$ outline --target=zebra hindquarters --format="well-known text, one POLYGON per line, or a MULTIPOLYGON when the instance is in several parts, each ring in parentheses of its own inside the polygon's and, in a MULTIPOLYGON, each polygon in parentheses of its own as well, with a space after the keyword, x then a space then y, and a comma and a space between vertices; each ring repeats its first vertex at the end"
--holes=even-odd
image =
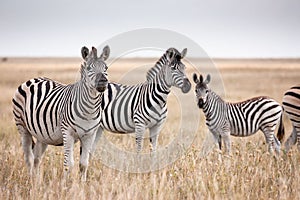
POLYGON ((299 85, 291 87, 289 90, 288 89, 284 95, 282 103, 284 108, 285 112, 292 123, 293 127, 293 130, 290 136, 287 141, 286 140, 285 147, 286 151, 288 151, 291 147, 291 146, 296 144, 297 143, 298 150, 300 153, 300 85, 299 85))
POLYGON ((280 118, 279 125, 277 133, 277 137, 280 143, 282 143, 284 138, 285 133, 283 119, 283 112, 280 118))
MULTIPOLYGON (((35 145, 35 143, 33 140, 32 136, 29 131, 25 124, 23 119, 24 119, 25 100, 24 97, 17 91, 22 91, 20 86, 16 92, 14 96, 12 101, 13 103, 13 112, 15 123, 17 127, 17 129, 21 137, 21 141, 22 147, 24 154, 24 159, 28 170, 28 174, 31 176, 33 175, 34 159, 33 149, 35 145)), ((25 96, 23 93, 22 94, 25 96)))
POLYGON ((260 117, 259 127, 262 132, 263 132, 265 136, 266 142, 268 146, 269 153, 273 154, 274 148, 278 156, 280 152, 280 142, 275 135, 275 130, 278 124, 282 115, 282 108, 279 103, 278 104, 275 100, 269 99, 265 99, 266 103, 262 107, 259 113, 261 114, 260 117))

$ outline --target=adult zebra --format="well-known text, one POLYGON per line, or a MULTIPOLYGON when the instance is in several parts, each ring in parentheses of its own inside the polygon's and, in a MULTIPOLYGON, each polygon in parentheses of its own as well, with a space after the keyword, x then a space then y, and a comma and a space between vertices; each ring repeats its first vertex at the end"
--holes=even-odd
MULTIPOLYGON (((288 117, 291 121, 292 122, 293 130, 290 136, 286 142, 285 145, 285 150, 288 151, 290 150, 291 146, 296 144, 297 143, 298 150, 300 153, 300 85, 299 85, 291 87, 289 90, 286 91, 284 95, 282 105, 283 103, 283 108, 288 117)), ((280 127, 277 135, 280 141, 283 140, 284 134, 284 128, 283 123, 281 117, 280 123, 280 127)))
POLYGON ((206 124, 219 144, 219 148, 221 149, 222 138, 223 139, 227 153, 230 153, 230 135, 241 137, 250 136, 260 130, 264 133, 270 154, 274 151, 274 145, 277 154, 280 154, 280 143, 274 134, 276 126, 282 114, 282 109, 279 103, 270 98, 261 96, 236 103, 230 103, 226 102, 209 88, 208 84, 210 81, 210 76, 209 74, 204 82, 202 74, 199 78, 194 73, 193 79, 196 84, 195 90, 199 108, 202 109, 206 118, 206 124))
POLYGON ((13 112, 17 128, 22 138, 22 144, 25 160, 31 176, 34 169, 38 169, 42 157, 48 145, 64 145, 64 162, 65 170, 68 174, 74 165, 73 150, 73 146, 76 141, 80 140, 82 149, 80 157, 80 170, 82 174, 82 181, 86 180, 86 175, 88 164, 89 154, 95 137, 96 131, 100 124, 102 95, 107 86, 108 81, 107 76, 107 66, 104 61, 108 58, 110 51, 109 47, 105 46, 100 57, 97 57, 97 49, 93 47, 90 53, 87 47, 82 47, 81 51, 84 61, 81 67, 81 79, 76 83, 67 85, 45 78, 36 78, 29 80, 18 87, 13 98, 13 112), (34 145, 33 137, 37 139, 34 145))
POLYGON ((95 150, 96 145, 104 129, 116 133, 131 133, 135 132, 136 138, 137 152, 140 152, 142 148, 142 140, 146 129, 149 128, 150 132, 150 142, 152 147, 152 151, 156 150, 157 137, 167 116, 167 107, 166 102, 172 86, 180 88, 183 93, 187 93, 191 88, 191 84, 185 74, 185 65, 180 61, 186 55, 187 49, 183 49, 181 53, 175 48, 169 48, 157 62, 148 72, 146 78, 148 79, 143 83, 129 86, 116 83, 109 83, 103 99, 102 106, 103 111, 101 119, 101 126, 98 130, 93 149, 95 150))

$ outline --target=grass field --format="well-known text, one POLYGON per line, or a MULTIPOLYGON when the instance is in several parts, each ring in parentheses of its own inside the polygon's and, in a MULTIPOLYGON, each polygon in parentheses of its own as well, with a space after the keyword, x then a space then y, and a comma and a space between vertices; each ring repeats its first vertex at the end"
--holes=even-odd
MULTIPOLYGON (((76 144, 75 166, 72 172, 72 178, 66 183, 62 182, 63 160, 63 148, 49 146, 41 163, 40 177, 33 182, 28 175, 21 147, 21 141, 13 120, 12 113, 11 99, 18 85, 31 78, 39 76, 45 76, 64 83, 71 83, 79 79, 80 59, 39 59, 9 58, 0 62, 0 128, 0 162, 2 166, 0 172, 0 199, 7 199, 300 199, 300 154, 295 147, 287 154, 282 151, 280 158, 276 159, 268 154, 263 134, 260 132, 248 138, 232 138, 232 152, 230 156, 223 155, 220 160, 219 151, 215 148, 208 156, 203 156, 204 149, 208 146, 209 136, 201 111, 197 108, 196 103, 188 105, 189 109, 198 111, 200 115, 197 131, 191 146, 173 163, 157 171, 146 173, 130 173, 121 171, 105 166, 97 155, 91 160, 88 172, 88 179, 87 183, 81 183, 78 172, 79 152, 79 144, 76 144)), ((215 59, 215 65, 222 78, 225 91, 225 99, 229 101, 238 101, 252 97, 262 95, 269 96, 280 102, 285 90, 300 82, 300 60, 271 60, 235 60, 215 59)), ((159 148, 163 148, 172 142, 178 131, 179 127, 178 122, 181 118, 180 113, 180 105, 175 95, 171 95, 168 102, 169 111, 168 118, 159 138, 159 148)), ((141 76, 130 76, 133 80, 125 76, 136 69, 134 67, 156 62, 155 60, 129 59, 119 61, 111 65, 108 71, 110 81, 127 80, 134 82, 145 79, 141 76)), ((106 137, 119 148, 134 152, 135 142, 133 135, 117 135, 105 132, 106 137)), ((286 132, 285 139, 291 133, 291 123, 284 117, 286 132)), ((189 65, 187 73, 191 81, 192 74, 196 70, 189 65)), ((144 140, 144 153, 149 151, 149 141, 144 140)), ((197 60, 193 62, 200 66, 202 62, 197 60)), ((192 84, 191 94, 193 97, 194 84, 192 84)), ((210 68, 204 70, 209 72, 210 68)))

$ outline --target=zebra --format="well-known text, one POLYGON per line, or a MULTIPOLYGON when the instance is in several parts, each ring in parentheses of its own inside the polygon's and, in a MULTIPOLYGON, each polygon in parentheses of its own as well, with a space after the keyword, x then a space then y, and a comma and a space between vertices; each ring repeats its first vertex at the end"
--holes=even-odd
MULTIPOLYGON (((290 150, 291 146, 296 144, 297 143, 298 150, 300 153, 300 85, 296 85, 287 90, 284 95, 282 105, 285 112, 292 123, 293 129, 291 134, 287 141, 285 143, 285 151, 287 152, 290 150)), ((282 118, 281 118, 277 136, 281 142, 282 142, 284 135, 284 127, 282 118)))
POLYGON ((209 73, 204 81, 202 74, 198 78, 196 74, 193 74, 193 80, 196 84, 195 89, 198 107, 203 110, 206 120, 206 124, 211 133, 213 134, 216 141, 218 142, 220 151, 222 146, 222 138, 224 143, 226 153, 230 154, 230 135, 240 137, 244 137, 252 135, 260 130, 264 133, 266 141, 268 145, 268 149, 270 153, 273 153, 275 145, 275 150, 278 156, 280 152, 280 143, 274 134, 277 124, 282 114, 282 109, 281 105, 271 98, 263 96, 256 97, 248 100, 236 103, 232 103, 226 102, 218 95, 209 88, 208 85, 211 79, 209 73))
POLYGON ((114 133, 126 134, 135 132, 136 143, 136 147, 138 154, 142 148, 142 140, 146 129, 150 129, 150 148, 151 152, 156 152, 156 145, 158 136, 167 117, 167 98, 170 92, 171 87, 174 86, 180 88, 183 93, 190 92, 191 84, 185 73, 186 66, 181 61, 185 56, 187 52, 186 48, 180 53, 176 48, 169 48, 150 70, 146 74, 146 82, 134 85, 124 85, 117 83, 109 83, 102 102, 102 107, 103 111, 101 119, 101 124, 98 130, 93 149, 94 152, 95 150, 97 142, 101 136, 104 129, 114 133))
POLYGON ((38 172, 39 165, 43 155, 48 145, 64 146, 64 165, 65 177, 69 174, 74 164, 73 151, 74 143, 80 140, 81 147, 82 151, 80 157, 80 165, 81 179, 85 182, 87 170, 89 155, 97 130, 100 125, 101 109, 101 104, 103 93, 106 90, 108 82, 107 75, 107 66, 105 62, 109 56, 110 52, 110 48, 105 46, 100 57, 97 57, 97 49, 93 47, 91 51, 86 47, 82 47, 81 53, 84 60, 80 70, 81 75, 81 79, 73 84, 66 85, 50 79, 42 77, 30 79, 22 84, 18 87, 13 98, 13 113, 18 132, 20 133, 25 160, 30 176, 33 176, 33 171, 38 172), (36 143, 32 139, 36 138, 36 143))

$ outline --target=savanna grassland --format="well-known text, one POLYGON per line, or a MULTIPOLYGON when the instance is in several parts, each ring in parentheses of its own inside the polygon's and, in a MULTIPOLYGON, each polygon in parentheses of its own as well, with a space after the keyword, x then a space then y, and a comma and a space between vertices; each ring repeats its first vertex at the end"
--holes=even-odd
MULTIPOLYGON (((13 121, 11 99, 18 85, 33 77, 44 76, 65 83, 71 83, 79 79, 80 59, 66 58, 51 59, 41 58, 37 59, 13 58, 0 60, 0 164, 0 199, 7 199, 167 199, 300 199, 300 154, 295 147, 288 153, 282 151, 279 158, 269 155, 263 134, 259 132, 253 136, 245 138, 232 138, 232 152, 230 156, 223 155, 215 148, 208 154, 203 153, 206 149, 210 149, 211 141, 201 111, 197 108, 195 100, 188 108, 197 111, 200 115, 196 133, 185 133, 195 135, 191 144, 175 162, 157 171, 145 173, 130 173, 118 170, 103 164, 97 154, 91 160, 88 172, 88 181, 84 183, 80 181, 78 165, 79 159, 79 144, 76 144, 75 155, 75 165, 70 178, 65 184, 63 180, 63 148, 49 146, 42 161, 39 177, 32 180, 28 175, 21 146, 21 140, 13 121)), ((214 59, 215 66, 222 78, 225 91, 225 100, 238 101, 261 95, 269 96, 280 102, 285 90, 300 82, 300 60, 274 60, 270 59, 260 60, 228 60, 214 59)), ((168 101, 169 112, 167 121, 162 131, 158 141, 159 148, 164 148, 170 144, 177 133, 181 117, 180 105, 173 94, 168 101)), ((126 59, 111 65, 108 71, 110 81, 118 81, 126 76, 136 67, 156 62, 152 59, 126 59)), ((135 138, 131 135, 117 135, 109 133, 105 133, 106 138, 113 142, 118 148, 134 152, 135 146, 135 138)), ((291 131, 291 124, 285 116, 284 120, 287 139, 291 131)), ((196 70, 189 65, 187 73, 192 83, 192 74, 196 70)), ((139 76, 130 76, 131 81, 146 79, 139 72, 139 76)), ((144 140, 144 153, 149 152, 149 141, 144 140)), ((193 96, 194 84, 192 84, 191 96, 193 96)), ((197 65, 201 65, 201 61, 194 61, 197 65)), ((206 68, 206 73, 211 70, 206 68)))

